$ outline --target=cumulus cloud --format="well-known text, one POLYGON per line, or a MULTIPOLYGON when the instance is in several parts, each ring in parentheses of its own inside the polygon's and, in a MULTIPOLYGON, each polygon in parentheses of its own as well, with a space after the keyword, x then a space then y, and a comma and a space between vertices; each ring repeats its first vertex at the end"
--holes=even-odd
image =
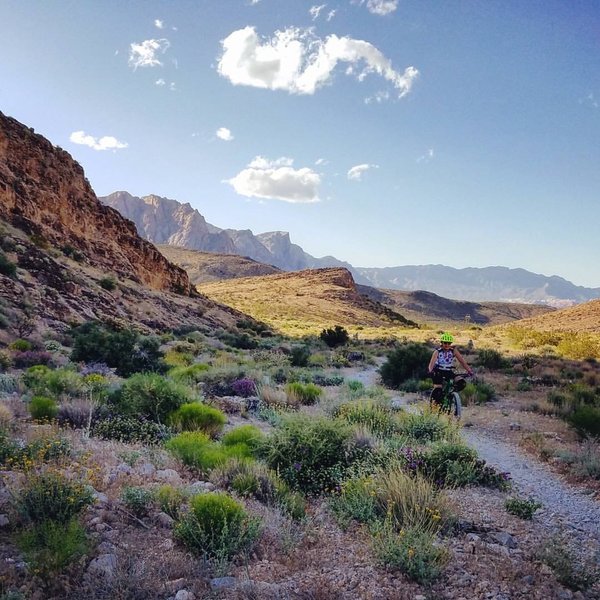
POLYGON ((164 39, 152 39, 146 40, 140 43, 130 43, 129 64, 134 70, 140 67, 150 67, 163 66, 157 55, 165 53, 170 46, 170 41, 164 39))
POLYGON ((354 165, 347 173, 348 180, 361 181, 363 174, 367 172, 370 168, 379 168, 379 166, 374 164, 369 164, 363 163, 365 164, 354 165))
POLYGON ((318 188, 321 182, 320 175, 309 168, 294 169, 292 159, 284 157, 274 160, 270 160, 258 155, 249 165, 234 177, 225 181, 233 187, 238 194, 249 197, 280 200, 291 203, 313 203, 319 201, 318 188))
POLYGON ((400 98, 409 93, 419 71, 411 66, 400 72, 393 69, 391 62, 374 46, 368 42, 347 37, 339 37, 333 34, 323 39, 317 38, 312 29, 289 28, 283 31, 276 31, 271 39, 260 39, 253 27, 249 26, 231 33, 222 43, 223 51, 218 63, 218 73, 235 84, 274 90, 283 90, 296 94, 311 94, 329 82, 338 63, 349 63, 348 74, 354 74, 360 82, 373 73, 380 75, 392 84, 400 98))
POLYGON ((154 23, 155 27, 159 29, 163 29, 164 27, 164 23, 163 21, 159 19, 155 19, 154 23))
MULTIPOLYGON (((366 5, 368 10, 373 14, 384 16, 393 12, 398 8, 398 0, 366 0, 366 5)), ((360 0, 361 5, 365 4, 365 0, 360 0)))
POLYGON ((220 127, 216 132, 216 136, 220 139, 224 141, 231 141, 235 138, 234 137, 229 129, 225 127, 220 127))
POLYGON ((76 131, 70 134, 70 141, 76 144, 85 145, 95 150, 101 151, 104 150, 114 150, 127 148, 128 144, 120 141, 116 138, 112 136, 105 136, 97 138, 87 134, 83 131, 76 131))

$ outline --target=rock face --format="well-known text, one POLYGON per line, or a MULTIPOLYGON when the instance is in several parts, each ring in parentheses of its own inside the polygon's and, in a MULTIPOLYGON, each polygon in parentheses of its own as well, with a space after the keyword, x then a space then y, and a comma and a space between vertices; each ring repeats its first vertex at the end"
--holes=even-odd
POLYGON ((188 276, 182 269, 173 265, 150 243, 139 236, 133 223, 125 218, 117 211, 99 202, 84 174, 82 167, 65 151, 57 147, 16 120, 0 113, 0 218, 35 238, 41 245, 75 249, 86 263, 124 279, 129 279, 156 290, 168 290, 189 296, 192 291, 188 276))
POLYGON ((255 235, 249 230, 221 229, 208 223, 201 214, 187 203, 183 204, 174 200, 151 195, 142 198, 133 196, 127 192, 119 191, 99 199, 105 204, 117 210, 127 218, 133 220, 142 236, 153 243, 173 245, 206 252, 240 255, 287 271, 338 266, 347 268, 351 266, 333 257, 316 258, 307 253, 299 246, 291 243, 288 232, 271 232, 255 235))

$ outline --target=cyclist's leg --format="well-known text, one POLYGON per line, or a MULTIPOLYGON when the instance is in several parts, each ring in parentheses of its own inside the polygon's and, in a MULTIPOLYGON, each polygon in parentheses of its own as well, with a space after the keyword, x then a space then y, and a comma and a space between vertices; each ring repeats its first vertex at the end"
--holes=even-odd
POLYGON ((438 369, 435 369, 432 374, 433 388, 430 397, 430 403, 431 407, 440 407, 442 403, 443 397, 443 392, 442 388, 443 382, 443 378, 440 373, 438 369))

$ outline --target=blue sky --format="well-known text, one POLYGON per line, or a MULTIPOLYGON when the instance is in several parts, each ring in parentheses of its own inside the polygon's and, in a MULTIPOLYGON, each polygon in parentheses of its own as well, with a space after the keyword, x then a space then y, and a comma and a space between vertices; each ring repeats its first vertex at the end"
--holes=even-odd
POLYGON ((596 0, 353 0, 314 3, 297 0, 178 0, 125 2, 114 0, 0 0, 0 110, 42 133, 81 163, 98 196, 122 189, 138 196, 156 194, 192 204, 215 226, 264 232, 283 229, 311 255, 332 255, 362 267, 434 263, 457 267, 503 265, 564 277, 580 285, 600 287, 599 233, 600 207, 600 6, 596 0))

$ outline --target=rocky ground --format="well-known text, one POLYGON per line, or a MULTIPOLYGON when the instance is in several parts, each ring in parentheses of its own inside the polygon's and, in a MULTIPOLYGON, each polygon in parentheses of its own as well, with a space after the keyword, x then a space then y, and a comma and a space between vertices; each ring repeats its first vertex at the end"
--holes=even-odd
MULTIPOLYGON (((600 546, 600 505, 593 489, 569 481, 550 463, 543 463, 518 444, 540 416, 518 411, 513 398, 509 395, 486 407, 465 407, 463 435, 486 461, 511 474, 514 488, 509 493, 481 488, 458 489, 448 492, 458 519, 457 529, 443 540, 450 552, 450 560, 442 576, 429 588, 408 581, 403 575, 386 571, 376 563, 367 531, 355 525, 343 531, 333 518, 325 502, 315 501, 310 506, 306 522, 299 524, 257 503, 249 507, 262 516, 265 526, 260 544, 249 559, 238 563, 226 573, 210 572, 173 542, 171 517, 156 511, 139 519, 124 510, 118 496, 123 486, 169 483, 197 490, 213 490, 213 483, 199 480, 164 452, 83 438, 73 431, 73 444, 85 453, 70 469, 86 468, 96 491, 96 505, 86 513, 86 529, 91 532, 95 544, 94 559, 74 566, 65 579, 41 590, 5 534, 0 541, 0 582, 15 584, 32 600, 54 599, 77 600, 126 600, 149 599, 192 600, 202 598, 244 599, 369 600, 447 600, 571 599, 600 598, 598 582, 585 592, 576 591, 557 581, 557 574, 538 558, 543 548, 574 547, 571 566, 593 561, 600 546), (529 522, 506 513, 504 500, 511 495, 533 496, 544 505, 529 522)), ((19 476, 3 471, 0 504, 7 505, 19 476)), ((349 370, 344 375, 361 381, 368 386, 378 383, 375 368, 349 370)), ((11 514, 0 507, 0 532, 10 530, 11 514)), ((544 421, 542 431, 563 426, 561 422, 544 421)), ((418 398, 408 395, 401 397, 403 404, 418 398)), ((568 435, 562 430, 555 437, 568 435)))

